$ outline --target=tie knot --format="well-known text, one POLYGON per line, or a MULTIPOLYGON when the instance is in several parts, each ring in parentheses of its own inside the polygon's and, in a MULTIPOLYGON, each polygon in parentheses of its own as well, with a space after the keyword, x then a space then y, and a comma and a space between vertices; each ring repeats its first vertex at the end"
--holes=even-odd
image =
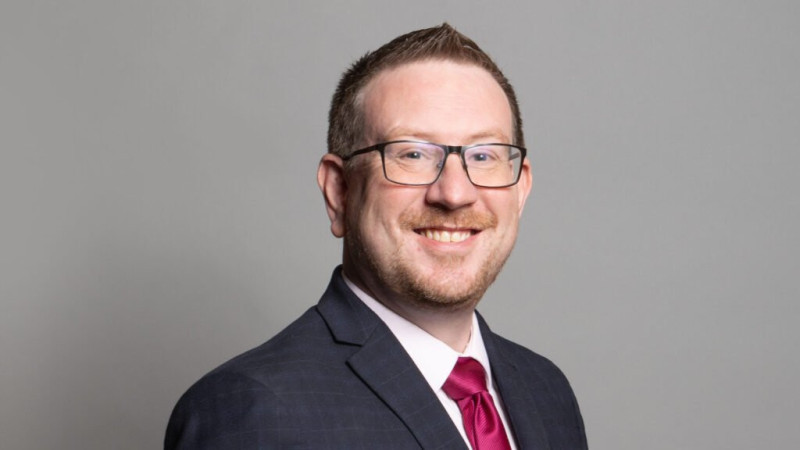
POLYGON ((456 401, 466 398, 478 393, 487 391, 486 376, 484 369, 478 361, 472 358, 466 357, 459 357, 455 366, 442 388, 449 397, 456 401))

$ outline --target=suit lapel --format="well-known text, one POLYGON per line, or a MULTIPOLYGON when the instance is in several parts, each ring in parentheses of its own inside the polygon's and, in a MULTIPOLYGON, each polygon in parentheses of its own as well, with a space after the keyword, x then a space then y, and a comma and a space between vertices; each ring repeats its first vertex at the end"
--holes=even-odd
POLYGON ((350 366, 364 381, 395 413, 415 436, 421 447, 425 449, 451 448, 466 448, 462 438, 436 396, 413 362, 391 332, 384 326, 377 330, 360 351, 352 356, 348 362, 350 366))
POLYGON ((479 322, 483 339, 491 364, 493 378, 503 402, 507 416, 517 442, 517 447, 521 449, 544 450, 551 448, 548 442, 546 430, 531 387, 539 383, 538 375, 534 373, 521 373, 517 368, 512 357, 504 352, 498 336, 494 335, 479 315, 479 322))
POLYGON ((338 268, 317 309, 328 325, 335 340, 339 343, 362 346, 347 361, 349 366, 400 419, 424 449, 446 449, 467 448, 461 436, 447 413, 414 363, 385 324, 346 287, 338 268))

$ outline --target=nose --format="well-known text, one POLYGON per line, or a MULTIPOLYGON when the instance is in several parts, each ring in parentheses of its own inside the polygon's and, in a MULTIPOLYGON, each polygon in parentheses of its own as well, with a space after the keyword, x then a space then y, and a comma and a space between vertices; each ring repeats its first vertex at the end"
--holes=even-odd
POLYGON ((438 205, 450 210, 454 210, 474 203, 477 199, 477 189, 470 181, 458 154, 450 154, 445 158, 443 170, 436 182, 429 186, 426 195, 426 200, 428 203, 438 205))

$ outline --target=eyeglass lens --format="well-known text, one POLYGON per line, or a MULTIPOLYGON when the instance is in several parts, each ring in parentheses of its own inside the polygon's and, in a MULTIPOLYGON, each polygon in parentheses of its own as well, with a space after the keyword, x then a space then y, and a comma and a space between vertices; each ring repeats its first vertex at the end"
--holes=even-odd
MULTIPOLYGON (((393 182, 404 184, 430 184, 436 181, 443 167, 447 153, 445 149, 437 145, 417 142, 397 142, 386 145, 384 149, 384 165, 386 177, 393 182)), ((499 144, 489 144, 470 147, 463 149, 463 157, 469 178, 473 184, 486 187, 496 187, 507 186, 515 183, 518 177, 522 163, 521 151, 517 148, 511 146, 499 144)))

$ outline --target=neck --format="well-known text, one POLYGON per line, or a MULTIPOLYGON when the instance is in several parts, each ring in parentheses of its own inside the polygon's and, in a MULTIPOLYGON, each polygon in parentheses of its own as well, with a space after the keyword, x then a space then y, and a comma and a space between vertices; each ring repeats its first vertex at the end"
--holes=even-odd
POLYGON ((471 337, 474 310, 476 302, 459 305, 440 305, 439 307, 410 299, 405 298, 400 295, 384 291, 364 283, 358 276, 354 276, 345 269, 345 274, 350 282, 354 284, 367 295, 395 313, 417 326, 435 338, 443 342, 457 352, 463 353, 471 337))
POLYGON ((469 342, 472 331, 473 315, 474 311, 472 307, 455 310, 439 311, 428 309, 420 309, 406 303, 387 301, 377 297, 373 297, 383 305, 444 343, 457 352, 463 353, 469 342))
POLYGON ((458 304, 436 304, 407 297, 384 286, 379 283, 371 282, 369 277, 362 277, 358 271, 351 270, 352 266, 347 264, 348 260, 345 256, 343 267, 343 274, 362 291, 399 316, 419 327, 457 352, 462 353, 467 347, 472 331, 472 319, 478 299, 458 304))

